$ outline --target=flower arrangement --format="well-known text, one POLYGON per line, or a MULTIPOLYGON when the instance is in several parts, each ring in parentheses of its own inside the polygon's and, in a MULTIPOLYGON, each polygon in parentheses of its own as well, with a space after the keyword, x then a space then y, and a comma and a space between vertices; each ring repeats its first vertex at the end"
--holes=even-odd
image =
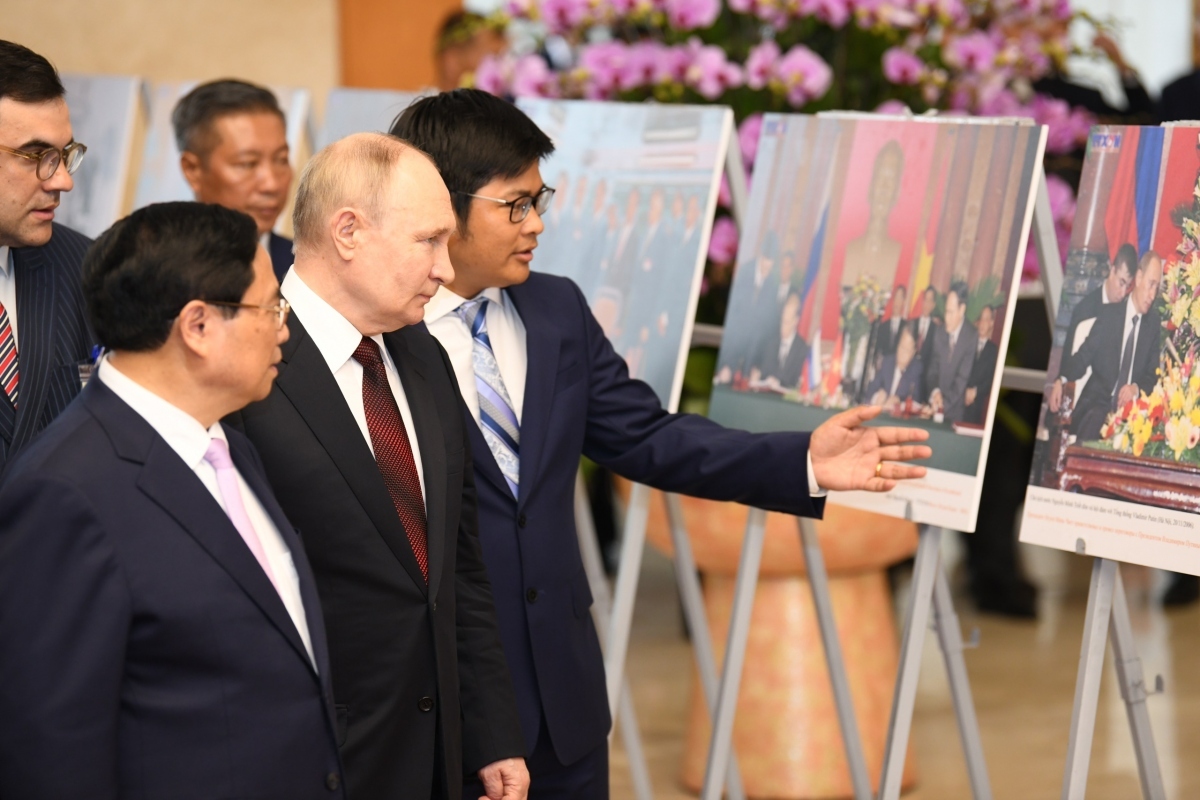
POLYGON ((1200 464, 1200 371, 1197 367, 1197 356, 1200 349, 1200 178, 1198 174, 1191 205, 1174 210, 1173 220, 1181 229, 1181 241, 1164 265, 1162 289, 1159 301, 1167 337, 1158 372, 1159 378, 1154 388, 1118 407, 1101 430, 1102 445, 1122 453, 1200 464))
MULTIPOLYGON (((1061 68, 1070 51, 1067 28, 1080 14, 1071 10, 1068 0, 508 0, 507 18, 533 23, 538 34, 535 51, 484 60, 473 79, 476 86, 500 95, 725 104, 734 109, 747 171, 753 163, 763 111, 875 110, 890 113, 934 111, 991 116, 1028 116, 1049 127, 1048 154, 1070 153, 1082 145, 1094 120, 1087 112, 1034 91, 1033 83, 1061 68)), ((1066 181, 1052 185, 1060 240, 1067 238, 1075 196, 1066 181)), ((712 264, 726 266, 736 245, 725 230, 713 239, 712 264)), ((727 287, 729 269, 710 270, 706 286, 727 287)), ((1031 252, 1025 265, 1025 278, 1036 277, 1036 258, 1031 252)))

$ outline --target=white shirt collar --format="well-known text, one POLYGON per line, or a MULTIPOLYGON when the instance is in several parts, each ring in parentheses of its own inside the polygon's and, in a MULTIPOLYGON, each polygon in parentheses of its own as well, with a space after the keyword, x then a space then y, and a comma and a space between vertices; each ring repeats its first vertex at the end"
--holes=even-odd
POLYGON ((212 439, 217 438, 228 441, 219 421, 207 429, 191 415, 123 374, 112 364, 107 354, 99 365, 96 375, 102 382, 146 421, 182 459, 189 469, 195 469, 203 460, 212 439))
MULTIPOLYGON (((444 286, 440 286, 438 290, 425 307, 424 321, 428 325, 432 324, 448 314, 452 313, 463 304, 474 298, 464 298, 455 293, 444 286)), ((495 304, 502 304, 502 294, 500 289, 496 287, 489 287, 479 294, 495 304)))
POLYGON ((259 236, 259 244, 270 253, 270 240, 271 232, 269 231, 259 236))
MULTIPOLYGON (((293 268, 289 270, 281 287, 281 293, 289 302, 329 366, 331 372, 335 373, 350 360, 363 338, 363 334, 339 312, 308 287, 293 268)), ((387 352, 381 335, 369 337, 378 344, 383 354, 387 352)))
POLYGON ((1102 304, 1109 304, 1114 301, 1108 295, 1106 282, 1101 284, 1102 292, 1102 304))
POLYGON ((11 250, 9 246, 0 246, 0 270, 6 278, 11 275, 12 263, 11 250))
POLYGON ((1127 328, 1131 324, 1133 316, 1136 315, 1141 316, 1141 312, 1139 312, 1133 302, 1132 294, 1129 294, 1126 299, 1125 324, 1127 328))

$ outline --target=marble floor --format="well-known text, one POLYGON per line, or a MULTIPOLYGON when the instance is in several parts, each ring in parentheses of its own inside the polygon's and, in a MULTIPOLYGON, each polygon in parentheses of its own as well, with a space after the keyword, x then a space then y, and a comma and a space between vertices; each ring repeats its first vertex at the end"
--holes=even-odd
MULTIPOLYGON (((980 646, 965 653, 994 795, 1001 800, 1055 798, 1060 794, 1084 616, 1090 560, 1023 544, 1023 555, 1030 577, 1042 587, 1039 619, 1035 624, 976 614, 965 596, 955 596, 966 636, 976 627, 980 631, 980 646)), ((1149 700, 1154 734, 1169 799, 1200 798, 1200 635, 1200 605, 1165 612, 1152 599, 1162 591, 1163 575, 1127 565, 1124 572, 1135 635, 1148 679, 1162 675, 1166 692, 1149 700)), ((656 799, 675 800, 692 797, 678 781, 692 653, 682 633, 681 617, 669 561, 648 549, 642 578, 629 657, 629 674, 656 799)), ((932 635, 926 640, 912 736, 920 775, 919 786, 904 796, 912 800, 960 800, 971 797, 954 715, 937 643, 932 635)), ((1103 682, 1087 794, 1089 800, 1126 800, 1141 797, 1136 765, 1124 709, 1110 663, 1103 682)), ((627 762, 618 736, 612 762, 612 798, 634 798, 627 762)), ((955 576, 956 548, 952 539, 943 554, 950 575, 955 576)))

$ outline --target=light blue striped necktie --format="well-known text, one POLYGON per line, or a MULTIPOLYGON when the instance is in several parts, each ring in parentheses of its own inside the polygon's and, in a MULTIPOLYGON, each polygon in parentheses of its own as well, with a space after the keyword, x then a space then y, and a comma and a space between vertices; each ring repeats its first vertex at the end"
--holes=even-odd
POLYGON ((478 398, 482 433, 514 497, 518 497, 519 461, 519 424, 508 392, 503 381, 488 334, 486 322, 487 297, 478 297, 459 306, 456 312, 470 331, 473 339, 472 360, 478 398))

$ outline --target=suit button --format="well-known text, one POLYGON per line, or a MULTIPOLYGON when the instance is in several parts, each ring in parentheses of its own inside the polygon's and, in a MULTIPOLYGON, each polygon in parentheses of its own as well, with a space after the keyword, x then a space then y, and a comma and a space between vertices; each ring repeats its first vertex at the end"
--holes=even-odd
POLYGON ((330 791, 337 791, 340 787, 340 776, 336 773, 331 773, 326 776, 325 782, 326 788, 330 791))
POLYGON ((423 712, 430 712, 434 707, 434 700, 430 697, 426 696, 421 698, 418 703, 419 710, 423 712))
POLYGON ((526 598, 529 603, 536 603, 538 599, 538 590, 532 588, 527 591, 526 598))
POLYGON ((517 520, 518 527, 524 529, 526 526, 527 519, 525 513, 520 513, 517 520))
POLYGON ((437 610, 437 601, 435 600, 433 601, 432 602, 432 610, 435 611, 437 610))

